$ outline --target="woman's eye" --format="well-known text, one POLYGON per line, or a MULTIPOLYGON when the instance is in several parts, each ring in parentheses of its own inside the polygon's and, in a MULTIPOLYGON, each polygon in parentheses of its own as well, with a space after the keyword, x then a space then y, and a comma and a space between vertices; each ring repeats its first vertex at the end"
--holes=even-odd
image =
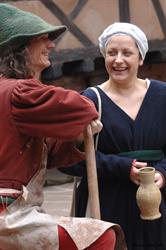
POLYGON ((115 56, 117 53, 114 51, 110 51, 107 53, 111 56, 115 56))
POLYGON ((122 53, 126 56, 130 56, 131 54, 131 52, 127 52, 129 51, 122 53))

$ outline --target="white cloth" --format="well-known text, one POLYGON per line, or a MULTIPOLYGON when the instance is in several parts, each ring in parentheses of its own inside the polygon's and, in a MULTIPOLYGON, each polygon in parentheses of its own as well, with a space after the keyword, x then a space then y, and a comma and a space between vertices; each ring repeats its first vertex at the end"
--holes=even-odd
POLYGON ((135 40, 142 58, 144 60, 146 54, 148 50, 148 42, 147 38, 145 34, 139 27, 135 25, 130 23, 116 22, 106 28, 103 32, 98 39, 99 41, 99 47, 101 52, 105 57, 105 49, 109 41, 112 36, 120 34, 125 35, 130 35, 135 40))
POLYGON ((58 232, 57 225, 59 225, 65 229, 77 246, 78 250, 82 250, 88 247, 102 235, 107 229, 112 228, 116 231, 116 250, 127 250, 123 232, 119 226, 115 224, 89 218, 77 218, 58 216, 52 216, 44 212, 41 206, 43 201, 43 186, 46 168, 47 159, 44 147, 43 158, 43 166, 41 163, 41 169, 33 176, 28 185, 23 187, 23 193, 11 204, 5 210, 0 213, 0 250, 58 250, 59 248, 58 232))

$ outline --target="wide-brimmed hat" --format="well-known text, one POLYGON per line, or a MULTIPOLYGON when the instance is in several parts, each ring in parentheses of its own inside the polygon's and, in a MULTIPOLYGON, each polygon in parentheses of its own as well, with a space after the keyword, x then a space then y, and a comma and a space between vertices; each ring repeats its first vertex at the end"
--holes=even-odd
POLYGON ((52 25, 48 23, 38 16, 29 12, 25 11, 23 11, 9 4, 0 4, 0 52, 4 52, 4 50, 12 49, 16 49, 22 45, 26 45, 29 40, 36 36, 42 35, 43 34, 48 33, 49 36, 51 40, 53 40, 60 36, 66 29, 66 26, 62 25, 58 26, 52 25))

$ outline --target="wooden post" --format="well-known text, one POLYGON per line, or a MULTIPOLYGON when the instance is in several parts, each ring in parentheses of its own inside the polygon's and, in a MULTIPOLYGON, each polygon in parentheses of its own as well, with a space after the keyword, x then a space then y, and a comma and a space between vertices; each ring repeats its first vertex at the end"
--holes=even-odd
POLYGON ((88 184, 89 196, 89 200, 91 217, 95 219, 100 219, 100 210, 99 197, 98 184, 97 175, 96 162, 94 145, 94 141, 92 132, 91 127, 92 126, 88 125, 84 134, 84 138, 85 150, 86 158, 87 174, 88 184))

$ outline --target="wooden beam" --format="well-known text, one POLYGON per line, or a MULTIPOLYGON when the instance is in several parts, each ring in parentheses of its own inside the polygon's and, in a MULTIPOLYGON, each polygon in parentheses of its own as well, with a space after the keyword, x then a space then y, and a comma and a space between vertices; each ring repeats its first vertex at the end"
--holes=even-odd
POLYGON ((147 54, 145 60, 145 64, 152 64, 165 63, 166 61, 166 49, 162 49, 164 50, 156 51, 152 51, 148 53, 147 54))
POLYGON ((151 0, 155 10, 158 17, 158 19, 160 23, 161 28, 164 35, 166 38, 166 18, 162 8, 159 0, 151 0))
MULTIPOLYGON (((63 76, 72 76, 78 74, 93 74, 99 72, 104 72, 105 76, 107 73, 105 67, 105 63, 103 57, 100 55, 101 56, 94 59, 93 60, 89 59, 74 61, 66 63, 56 63, 51 66, 47 69, 43 71, 42 76, 42 80, 45 81, 49 81, 57 79, 63 76)), ((152 64, 165 63, 166 61, 166 49, 162 49, 162 50, 151 51, 147 53, 144 64, 152 64)))
MULTIPOLYGON (((71 49, 66 49, 59 51, 53 51, 51 54, 51 61, 54 63, 64 63, 82 60, 84 60, 88 58, 92 60, 94 60, 101 57, 102 59, 102 55, 101 54, 98 46, 89 46, 85 48, 71 49)), ((157 39, 149 41, 149 52, 156 51, 163 51, 164 48, 166 48, 166 39, 160 40, 157 39)))
POLYGON ((85 59, 85 60, 76 61, 68 63, 64 63, 62 69, 63 74, 66 75, 72 75, 80 73, 85 73, 94 71, 95 69, 93 60, 89 59, 85 59))
POLYGON ((77 4, 72 11, 68 16, 68 19, 69 17, 72 21, 73 20, 78 16, 81 11, 81 9, 85 6, 88 1, 89 0, 79 0, 77 3, 77 4))
POLYGON ((56 63, 58 64, 52 65, 46 69, 42 72, 41 79, 44 81, 50 81, 54 79, 57 79, 63 75, 62 68, 62 64, 56 63))
POLYGON ((52 51, 50 57, 51 61, 54 63, 59 62, 63 63, 65 62, 69 62, 83 60, 89 58, 92 60, 93 60, 98 57, 99 57, 103 56, 101 54, 98 46, 90 46, 85 48, 71 49, 66 49, 59 51, 52 51))
POLYGON ((150 40, 149 43, 149 51, 160 51, 164 49, 165 47, 166 49, 166 38, 162 39, 164 40, 154 39, 156 40, 150 40))
POLYGON ((64 76, 70 76, 83 73, 90 73, 95 71, 95 68, 94 61, 89 59, 85 59, 87 60, 82 60, 76 61, 60 64, 59 63, 53 64, 42 72, 42 80, 44 81, 48 81, 59 78, 59 77, 64 76))
POLYGON ((41 0, 41 1, 45 7, 49 9, 49 11, 53 13, 61 22, 62 24, 66 25, 71 33, 85 46, 92 46, 93 44, 93 43, 78 27, 73 23, 71 19, 67 17, 63 11, 56 5, 54 1, 50 0, 41 0))
POLYGON ((129 0, 119 0, 119 8, 120 22, 130 22, 130 15, 129 4, 129 0))

